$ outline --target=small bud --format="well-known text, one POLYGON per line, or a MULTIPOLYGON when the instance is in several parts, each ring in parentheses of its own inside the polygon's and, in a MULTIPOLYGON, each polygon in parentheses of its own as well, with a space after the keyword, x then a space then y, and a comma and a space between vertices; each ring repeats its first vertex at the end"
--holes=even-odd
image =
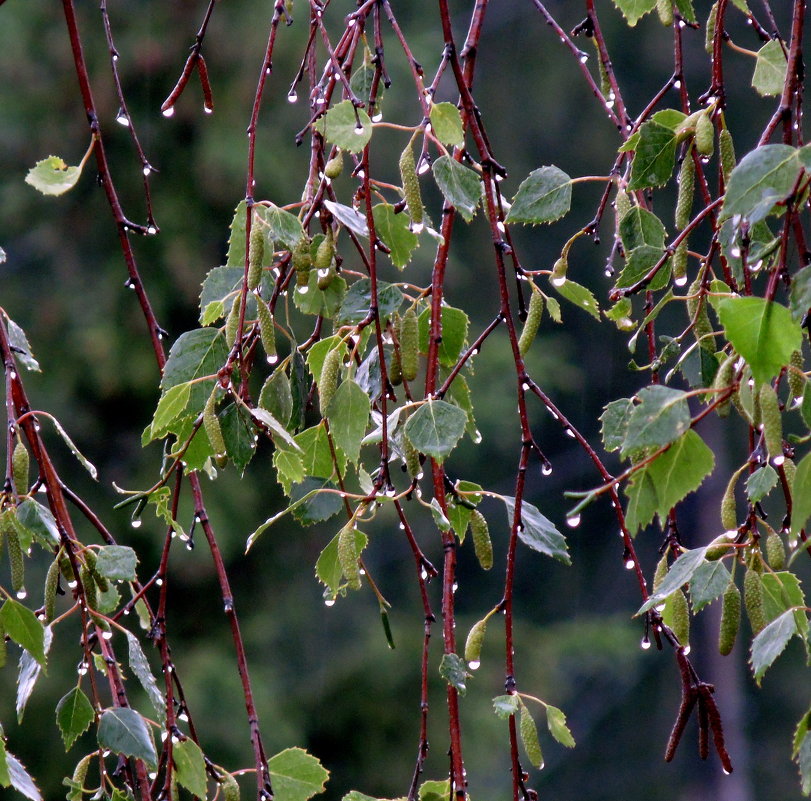
POLYGON ((343 169, 343 153, 339 148, 335 155, 326 163, 324 171, 325 176, 331 180, 338 178, 341 174, 343 169))

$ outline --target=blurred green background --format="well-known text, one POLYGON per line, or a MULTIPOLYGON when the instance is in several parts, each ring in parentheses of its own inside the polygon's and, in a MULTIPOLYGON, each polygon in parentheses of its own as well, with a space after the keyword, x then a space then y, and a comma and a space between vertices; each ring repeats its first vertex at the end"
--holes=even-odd
MULTIPOLYGON (((555 469, 547 478, 533 465, 526 496, 567 534, 574 562, 568 568, 524 550, 516 576, 518 687, 565 709, 578 746, 566 752, 541 731, 547 767, 529 780, 542 797, 564 801, 745 801, 800 798, 796 771, 789 758, 792 729, 809 702, 800 648, 793 644, 756 693, 740 643, 730 658, 716 657, 717 609, 699 615, 692 638, 694 661, 702 677, 714 683, 736 772, 724 778, 716 759, 699 762, 692 723, 673 765, 661 758, 679 703, 679 676, 671 653, 641 650, 642 627, 630 617, 640 603, 607 503, 588 508, 578 529, 565 528, 563 491, 590 488, 599 481, 589 461, 537 403, 530 402, 531 428, 555 469)), ((140 437, 158 398, 156 367, 134 295, 124 287, 126 273, 106 202, 89 167, 76 189, 61 199, 44 198, 23 183, 27 168, 51 153, 77 163, 89 138, 61 12, 56 5, 10 0, 0 8, 0 243, 9 256, 1 267, 0 304, 26 331, 44 372, 23 376, 34 406, 56 414, 101 474, 94 484, 55 438, 51 443, 62 475, 102 516, 121 542, 139 550, 143 577, 155 570, 164 528, 151 518, 133 530, 111 484, 141 489, 153 483, 161 460, 158 445, 141 450, 140 437)), ((393 517, 382 515, 371 531, 368 565, 391 603, 396 651, 387 648, 373 596, 362 591, 325 608, 312 566, 334 527, 304 529, 282 520, 244 557, 245 537, 284 502, 271 469, 271 449, 264 444, 243 479, 229 468, 213 484, 204 478, 209 509, 234 582, 268 752, 299 744, 317 755, 332 773, 325 797, 332 801, 352 788, 383 798, 405 794, 417 748, 422 612, 411 555, 393 517)), ((205 117, 199 87, 193 79, 169 120, 158 107, 174 85, 202 15, 203 3, 138 1, 109 7, 127 102, 149 160, 159 171, 150 183, 160 236, 134 241, 142 277, 170 341, 197 324, 199 283, 223 259, 231 214, 244 192, 248 116, 274 4, 255 0, 218 3, 204 47, 217 110, 205 117)), ((606 173, 620 139, 591 96, 577 66, 530 2, 490 4, 480 50, 474 91, 496 156, 510 169, 503 191, 510 197, 530 169, 553 163, 573 176, 606 173)), ((229 769, 251 764, 246 721, 228 631, 210 558, 202 544, 192 551, 176 549, 171 562, 170 644, 206 754, 229 769)), ((628 371, 627 338, 566 304, 563 327, 546 322, 528 360, 534 376, 587 437, 599 443, 598 417, 605 402, 639 389, 646 377, 628 371)), ((293 26, 281 29, 260 123, 256 196, 282 204, 298 200, 309 153, 293 139, 309 118, 306 104, 285 102, 307 35, 305 4, 296 0, 293 26)), ((511 495, 520 440, 507 344, 503 337, 489 342, 478 359, 472 386, 483 444, 465 442, 448 462, 449 473, 511 495)), ((58 631, 52 663, 29 704, 24 728, 15 722, 13 666, 0 676, 0 714, 10 747, 38 779, 47 800, 63 797, 62 778, 82 755, 81 742, 66 756, 52 715, 55 702, 71 686, 76 631, 58 631)), ((494 619, 481 664, 461 705, 464 747, 473 799, 507 799, 510 789, 506 723, 493 715, 490 698, 503 692, 503 645, 494 619)), ((672 32, 648 17, 631 31, 609 2, 596 3, 628 107, 636 115, 672 72, 672 32)), ((125 128, 119 124, 98 7, 81 1, 78 12, 112 170, 130 219, 145 220, 141 173, 125 128)), ((449 262, 448 301, 472 312, 474 333, 496 314, 495 278, 486 226, 481 216, 459 230, 449 262)), ((501 598, 507 527, 503 506, 486 500, 498 567, 483 575, 467 545, 460 552, 459 637, 501 598)), ((741 429, 713 429, 709 420, 701 430, 718 456, 714 477, 684 505, 679 524, 687 545, 703 544, 718 533, 717 498, 725 467, 741 459, 741 429)), ((753 146, 775 103, 751 93, 751 59, 731 52, 726 57, 730 123, 740 155, 753 146)), ((576 186, 573 213, 556 226, 516 231, 516 243, 527 268, 550 267, 566 239, 594 216, 600 184, 576 186)), ((442 53, 441 33, 433 4, 391 3, 415 54, 431 76, 442 53)), ((404 57, 384 22, 387 64, 394 81, 386 100, 386 118, 413 124, 420 122, 404 57)), ((570 275, 604 300, 611 281, 603 276, 613 225, 607 215, 599 248, 581 239, 572 251, 570 275)), ((425 778, 446 775, 447 728, 438 666, 441 632, 435 626, 432 651, 431 746, 425 778)), ((685 32, 687 83, 694 98, 709 84, 702 30, 685 32)), ((402 138, 389 134, 373 168, 392 181, 402 138)), ((426 237, 405 279, 427 284, 434 247, 426 237)), ((547 7, 567 30, 584 16, 582 3, 553 1, 547 7)), ((439 565, 442 548, 428 516, 415 531, 428 556, 439 565)), ((637 543, 646 569, 652 572, 660 537, 650 531, 637 543)), ((458 41, 464 39, 470 2, 451 2, 458 41)), ((738 41, 755 50, 758 45, 738 14, 728 26, 738 41)), ((333 32, 353 4, 332 2, 325 17, 333 32)), ((439 219, 439 195, 427 193, 434 219, 439 219)), ((433 609, 439 609, 440 586, 430 586, 433 609)), ((711 3, 695 0, 702 23, 711 3)), ((438 99, 456 100, 446 81, 438 99)), ((778 20, 788 32, 787 7, 778 20)), ((678 105, 675 92, 662 105, 678 105)))

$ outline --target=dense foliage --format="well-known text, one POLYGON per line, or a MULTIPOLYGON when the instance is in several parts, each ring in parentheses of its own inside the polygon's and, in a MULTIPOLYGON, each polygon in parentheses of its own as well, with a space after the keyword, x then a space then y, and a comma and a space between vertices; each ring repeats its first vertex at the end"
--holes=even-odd
MULTIPOLYGON (((781 18, 737 0, 696 8, 691 0, 614 0, 615 8, 588 0, 568 30, 540 1, 530 4, 577 76, 618 138, 609 163, 597 171, 569 152, 566 168, 544 164, 514 176, 474 91, 490 3, 469 3, 466 33, 446 0, 422 11, 442 46, 438 59, 418 50, 395 2, 368 0, 351 9, 317 1, 273 4, 254 94, 238 97, 249 134, 243 196, 219 235, 226 256, 220 266, 200 271, 199 317, 169 347, 137 254, 160 234, 152 191, 160 181, 130 109, 111 16, 101 3, 106 68, 87 60, 74 0, 63 0, 66 39, 91 134, 85 155, 75 166, 52 154, 31 167, 24 181, 45 196, 80 191, 94 165, 117 237, 126 280, 145 321, 160 393, 140 444, 161 443, 152 479, 117 477, 120 503, 136 529, 154 514, 165 535, 158 555, 104 523, 109 511, 87 501, 57 449, 65 447, 95 480, 99 473, 67 433, 72 426, 30 401, 26 375, 41 369, 14 310, 4 304, 0 338, 6 380, 7 454, 0 533, 6 544, 0 628, 19 658, 15 712, 20 723, 43 670, 62 653, 78 659, 78 674, 66 673, 54 715, 67 751, 78 745, 67 798, 156 799, 191 796, 305 801, 323 790, 329 774, 315 755, 297 746, 268 753, 235 597, 241 573, 227 564, 204 492, 204 481, 248 480, 265 454, 282 493, 265 507, 265 521, 240 535, 250 563, 279 526, 326 524, 331 534, 310 560, 286 565, 282 573, 316 575, 326 610, 364 592, 374 601, 388 647, 398 646, 391 623, 393 596, 376 568, 399 540, 393 589, 414 586, 422 609, 405 650, 420 666, 414 705, 416 752, 411 781, 397 791, 411 801, 478 796, 467 780, 461 706, 494 640, 503 654, 502 685, 491 694, 509 771, 487 790, 532 801, 547 747, 576 746, 560 700, 526 682, 515 660, 523 645, 514 608, 522 599, 517 566, 530 559, 572 564, 568 539, 601 503, 610 507, 620 558, 599 566, 636 586, 641 647, 672 652, 682 698, 663 755, 671 762, 695 717, 700 759, 714 758, 728 775, 736 763, 712 682, 691 644, 691 620, 712 604, 720 608, 717 651, 734 659, 739 636, 758 684, 795 637, 809 650, 808 611, 802 586, 811 504, 811 398, 805 366, 811 297, 811 250, 806 246, 811 158, 803 137, 803 2, 796 0, 781 18), (194 715, 207 699, 188 697, 172 645, 178 602, 171 591, 179 542, 191 550, 202 538, 208 550, 229 626, 253 764, 218 764, 194 715), (631 353, 632 390, 599 398, 600 420, 581 426, 560 400, 566 378, 547 376, 536 358, 549 328, 578 330, 585 314, 611 342, 620 331, 631 353), (611 57, 657 17, 672 49, 671 73, 634 114, 611 57), (146 209, 142 223, 128 216, 109 159, 109 136, 92 89, 106 69, 119 125, 129 133, 146 209), (542 489, 556 467, 539 430, 550 418, 594 470, 587 489, 569 488, 565 527, 555 523, 542 489), (291 160, 292 186, 260 195, 263 130, 273 128, 274 107, 306 106, 292 134, 305 155, 291 160), (461 634, 456 595, 481 574, 459 569, 469 551, 483 572, 499 566, 504 582, 461 634), (512 399, 497 425, 502 475, 472 459, 493 391, 512 399), (704 531, 685 530, 693 494, 712 480, 716 518, 704 531), (448 768, 439 774, 428 766, 429 730, 444 697, 448 768), (288 33, 303 27, 308 36, 297 39, 292 78, 277 69, 288 33), (758 131, 739 109, 759 98, 774 109, 758 131), (706 432, 738 442, 735 465, 717 456, 706 432), (628 24, 613 41, 602 32, 601 17, 619 10, 628 24), (538 266, 534 237, 554 240, 550 265, 538 266), (587 240, 600 244, 604 273, 588 269, 587 240), (507 543, 494 547, 490 532, 506 520, 507 543), (749 59, 747 70, 727 70, 729 54, 749 59), (489 349, 498 350, 498 365, 478 374, 489 349)), ((178 80, 159 108, 168 126, 198 92, 204 102, 197 126, 218 109, 217 74, 207 64, 210 22, 220 11, 211 0, 178 80)), ((35 781, 0 737, 0 784, 39 801, 35 781)), ((804 794, 811 793, 811 710, 795 725, 792 749, 804 794)), ((343 779, 363 790, 363 775, 343 779)), ((352 789, 346 801, 370 798, 352 789)))

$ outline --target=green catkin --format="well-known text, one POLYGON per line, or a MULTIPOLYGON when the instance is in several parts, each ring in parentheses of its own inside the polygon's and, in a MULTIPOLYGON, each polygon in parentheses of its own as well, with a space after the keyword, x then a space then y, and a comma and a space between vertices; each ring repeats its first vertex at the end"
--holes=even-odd
POLYGON ((337 548, 338 554, 338 560, 342 571, 347 580, 348 585, 350 589, 360 589, 361 582, 355 538, 355 530, 353 525, 349 524, 341 529, 338 536, 337 548))
POLYGON ((341 348, 337 347, 329 351, 326 356, 323 363, 318 386, 320 401, 320 410, 322 417, 326 417, 328 409, 337 389, 339 373, 342 358, 341 353, 341 348))
POLYGON ((55 612, 55 604, 60 572, 59 558, 53 560, 47 572, 44 585, 44 605, 45 623, 48 624, 53 620, 55 612))
POLYGON ((790 490, 792 489, 796 472, 796 463, 790 458, 786 457, 783 463, 782 468, 785 474, 786 481, 790 490))
POLYGON ((80 571, 80 579, 84 592, 85 601, 90 610, 96 610, 98 604, 97 593, 97 586, 90 570, 84 565, 80 571))
POLYGON ((337 274, 334 262, 332 262, 326 271, 319 271, 317 279, 317 285, 318 289, 323 291, 329 288, 332 284, 337 274))
POLYGON ((713 329, 707 311, 706 297, 701 293, 702 283, 699 275, 688 290, 686 303, 689 319, 694 322, 693 332, 696 340, 700 342, 701 347, 711 353, 715 353, 715 337, 711 336, 713 329))
POLYGON ((334 257, 335 249, 334 239, 332 229, 328 228, 326 235, 317 248, 313 262, 313 266, 320 274, 330 269, 334 257))
POLYGON ((544 302, 543 295, 538 291, 532 290, 530 297, 527 315, 518 344, 518 348, 522 357, 525 356, 535 339, 541 320, 544 307, 544 302))
POLYGON ((730 541, 726 534, 721 534, 710 542, 705 553, 705 559, 708 561, 716 561, 731 552, 730 541))
POLYGON ((297 274, 308 273, 312 266, 311 243, 309 237, 305 234, 295 244, 291 252, 291 264, 297 274))
POLYGON ((752 424, 755 429, 760 429, 762 424, 762 414, 760 393, 756 391, 752 391, 752 404, 753 408, 752 413, 752 424))
POLYGON ((220 783, 224 801, 240 801, 240 790, 239 785, 236 779, 232 774, 225 772, 221 778, 220 783))
POLYGON ((667 553, 665 553, 658 562, 655 571, 653 581, 653 592, 655 593, 658 589, 667 574, 669 569, 667 553))
POLYGON ((259 325, 260 337, 266 356, 268 362, 275 362, 277 357, 274 320, 268 305, 262 298, 256 296, 257 310, 257 316, 259 325))
POLYGON ((721 524, 725 531, 733 531, 737 530, 737 515, 735 495, 735 489, 739 476, 739 472, 735 471, 729 480, 721 502, 720 511, 721 524))
POLYGON ((666 601, 666 610, 663 616, 682 646, 687 646, 689 642, 690 626, 690 616, 689 605, 686 596, 682 590, 677 590, 668 597, 666 601))
POLYGON ((674 251, 672 259, 672 268, 674 281, 679 285, 686 282, 687 266, 689 253, 687 239, 685 238, 679 242, 674 251))
POLYGON ((59 567, 63 578, 69 583, 74 581, 74 575, 71 563, 69 557, 64 554, 59 559, 59 567))
POLYGON ((690 148, 685 152, 678 176, 678 190, 675 214, 675 224, 678 230, 683 230, 689 223, 693 205, 695 181, 695 166, 693 157, 690 148))
POLYGON ((93 550, 88 548, 84 552, 85 563, 99 588, 103 592, 107 592, 109 589, 109 584, 107 578, 100 574, 97 568, 97 559, 96 554, 93 550))
POLYGON ((416 165, 411 143, 410 141, 399 158, 399 168, 404 197, 413 226, 422 226, 424 211, 419 184, 419 180, 416 170, 416 165))
POLYGON ((399 350, 395 349, 391 353, 388 375, 389 380, 393 386, 397 386, 401 384, 403 379, 401 359, 399 350))
POLYGON ((769 383, 764 383, 758 392, 764 438, 768 454, 772 460, 783 455, 782 422, 782 417, 776 392, 769 383))
POLYGON ((4 525, 8 550, 10 566, 12 590, 19 596, 24 597, 25 592, 24 579, 25 575, 24 554, 20 542, 19 535, 10 516, 17 513, 9 509, 3 515, 7 517, 9 524, 4 525))
POLYGON ((265 241, 265 237, 264 232, 258 222, 254 221, 250 236, 249 245, 249 264, 247 280, 248 284, 248 290, 253 291, 258 288, 261 281, 262 273, 262 262, 264 257, 265 241))
POLYGON ((84 787, 85 778, 86 778, 91 760, 96 754, 94 752, 82 758, 75 768, 72 777, 72 782, 83 789, 84 787))
POLYGON ((402 376, 405 381, 412 381, 416 378, 418 367, 418 320, 415 309, 411 306, 403 316, 400 324, 399 341, 402 376))
MULTIPOLYGON (((719 367, 714 378, 712 386, 714 390, 723 390, 728 388, 733 382, 735 370, 735 365, 738 359, 737 354, 733 353, 725 358, 719 367)), ((731 401, 728 397, 728 399, 717 405, 715 410, 719 417, 727 417, 730 410, 731 401)))
POLYGON ((663 25, 668 26, 672 26, 674 19, 673 3, 672 0, 657 0, 656 5, 657 13, 663 25))
POLYGON ((343 152, 338 148, 335 155, 325 164, 324 175, 331 180, 337 179, 341 175, 343 168, 343 152))
POLYGON ((612 91, 610 77, 603 62, 600 51, 599 42, 596 37, 591 37, 597 53, 597 62, 600 81, 600 89, 601 93, 606 100, 610 100, 610 95, 612 91))
POLYGON ((477 510, 473 510, 471 516, 469 524, 474 547, 474 551, 481 567, 485 570, 491 569, 493 565, 493 550, 487 522, 484 516, 477 510))
POLYGON ((407 437, 403 437, 403 452, 404 460, 408 474, 413 479, 417 479, 420 475, 422 470, 420 462, 419 453, 407 437))
POLYGON ((627 212, 631 210, 632 204, 628 194, 623 189, 618 188, 615 200, 615 205, 617 224, 621 221, 627 212))
POLYGON ((236 342, 239 324, 241 301, 241 294, 238 292, 235 296, 225 324, 225 333, 226 343, 229 349, 233 348, 236 342))
POLYGON ((766 539, 766 556, 770 567, 776 571, 781 571, 785 568, 786 558, 785 548, 782 539, 778 533, 772 529, 769 533, 766 539))
POLYGON ((741 595, 734 581, 730 580, 722 599, 722 607, 719 631, 718 649, 720 654, 726 656, 732 651, 740 625, 741 609, 741 595))
POLYGON ((723 178, 725 183, 728 183, 729 177, 736 165, 736 160, 733 140, 731 134, 725 126, 719 134, 719 152, 723 178))
POLYGON ((792 398, 799 399, 803 397, 805 390, 806 380, 803 374, 804 361, 802 351, 796 350, 791 353, 789 370, 787 372, 787 379, 792 398))
POLYGON ((16 491, 18 495, 26 494, 28 487, 29 472, 30 462, 28 450, 21 440, 17 439, 12 455, 12 474, 16 491))
POLYGON ((705 51, 709 54, 713 53, 714 34, 716 23, 718 7, 718 2, 715 2, 711 8, 709 16, 706 24, 705 35, 705 51))
POLYGON ((695 135, 695 143, 696 149, 701 156, 708 157, 712 155, 714 148, 714 126, 709 112, 699 116, 696 122, 695 135))
POLYGON ((203 426, 214 453, 215 460, 220 467, 223 467, 227 458, 226 448, 219 420, 215 410, 216 404, 216 391, 209 396, 203 411, 203 426))
POLYGON ((756 635, 765 627, 766 623, 763 606, 764 602, 762 581, 758 572, 751 568, 747 568, 744 579, 744 592, 743 594, 744 604, 751 627, 753 635, 756 635))
POLYGON ((487 626, 487 617, 475 623, 468 635, 465 646, 464 655, 465 660, 470 663, 479 663, 487 626))

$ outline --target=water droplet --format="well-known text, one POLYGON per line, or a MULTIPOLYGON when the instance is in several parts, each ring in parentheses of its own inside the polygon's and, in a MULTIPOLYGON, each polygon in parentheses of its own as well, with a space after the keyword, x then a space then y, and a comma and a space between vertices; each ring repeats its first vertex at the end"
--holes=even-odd
POLYGON ((9 372, 9 377, 12 381, 17 379, 17 372, 13 370, 12 370, 10 371, 9 372))
POLYGON ((289 103, 296 103, 298 98, 297 94, 294 90, 287 94, 287 99, 289 103))
POLYGON ((354 18, 350 18, 347 22, 347 27, 353 27, 356 23, 356 19, 354 18))
POLYGON ((550 463, 546 463, 542 465, 541 471, 544 476, 548 476, 551 475, 553 469, 551 464, 550 463))
POLYGON ((581 517, 579 514, 575 514, 566 518, 566 522, 569 527, 574 528, 578 527, 581 521, 581 517))
POLYGON ((737 259, 741 257, 741 251, 739 247, 735 246, 730 249, 730 254, 733 258, 737 259))
POLYGON ((153 235, 157 234, 157 228, 153 225, 151 225, 147 227, 147 234, 149 235, 153 235))
MULTIPOLYGON (((729 771, 725 768, 722 767, 722 773, 725 775, 730 775, 730 771, 729 771)), ((748 24, 752 24, 752 20, 750 19, 747 20, 748 24)))
POLYGON ((173 105, 172 105, 163 110, 162 113, 164 117, 169 118, 173 116, 175 112, 175 109, 173 105))
POLYGON ((679 89, 681 88, 681 84, 682 85, 680 80, 675 80, 673 83, 673 88, 678 90, 679 89))
POLYGON ((156 586, 160 587, 164 583, 162 578, 157 578, 155 582, 156 586))
POLYGON ((77 582, 76 580, 72 580, 68 582, 68 587, 71 589, 75 589, 77 586, 77 582))
POLYGON ((116 117, 116 122, 121 125, 125 127, 130 127, 130 121, 126 113, 121 109, 118 113, 116 117))
POLYGON ((298 289, 296 290, 300 293, 299 294, 303 295, 308 293, 309 287, 307 286, 300 286, 296 288, 298 289))
POLYGON ((552 284, 557 287, 561 287, 567 280, 565 276, 556 276, 551 279, 552 284))
POLYGON ((503 233, 507 230, 504 224, 500 219, 497 223, 497 227, 500 232, 503 233))
POLYGON ((635 565, 634 560, 629 558, 625 562, 625 569, 630 570, 634 569, 635 565))
POLYGON ((117 62, 119 59, 119 55, 117 54, 113 54, 112 59, 113 62, 117 62))
POLYGON ((16 597, 20 600, 24 600, 27 596, 27 591, 23 588, 18 591, 17 590, 16 597))
POLYGON ((685 646, 684 645, 683 652, 685 656, 689 655, 691 648, 689 644, 685 646))
POLYGON ((418 175, 422 175, 428 172, 430 168, 430 161, 426 158, 422 158, 418 166, 417 171, 418 175))
POLYGON ((78 675, 82 676, 86 675, 88 671, 88 667, 87 663, 83 662, 79 664, 79 666, 77 671, 78 675))
POLYGON ((665 605, 666 604, 663 603, 659 604, 654 607, 657 612, 661 613, 665 609, 665 605))
POLYGON ((329 599, 325 599, 324 604, 325 602, 325 606, 330 607, 334 606, 336 602, 335 598, 327 598, 329 599))
POLYGON ((213 107, 209 105, 204 103, 203 109, 205 114, 209 115, 212 114, 214 110, 213 107))
POLYGON ((569 437, 572 438, 576 438, 576 436, 573 430, 572 429, 567 427, 565 430, 565 434, 569 437))
POLYGON ((610 99, 606 101, 606 107, 612 110, 615 104, 615 100, 614 99, 610 99))
POLYGON ((579 59, 582 64, 584 64, 588 61, 589 57, 588 53, 581 52, 579 56, 579 59))
POLYGON ((782 453, 772 458, 772 464, 776 467, 783 465, 785 461, 785 457, 782 453))
POLYGON ((102 635, 103 639, 108 641, 112 639, 113 635, 113 631, 104 631, 102 635))
POLYGON ((178 715, 178 720, 182 721, 183 722, 188 722, 189 718, 187 713, 184 711, 178 715))
POLYGON ((467 663, 470 670, 477 670, 480 666, 480 660, 474 660, 467 663))
POLYGON ((687 277, 688 276, 684 275, 682 276, 678 276, 675 280, 674 282, 676 286, 681 287, 687 284, 687 277))
POLYGON ((420 575, 422 580, 424 581, 428 579, 428 574, 427 570, 423 567, 421 570, 420 575))
POLYGON ((530 388, 530 384, 526 382, 522 382, 521 387, 522 391, 527 392, 530 388))
POLYGON ((412 222, 410 228, 413 234, 420 234, 424 229, 424 223, 416 223, 412 222))
POLYGON ((150 175, 152 171, 152 167, 149 165, 145 165, 143 168, 143 174, 144 176, 148 176, 150 175))
POLYGON ((135 518, 131 520, 131 524, 132 528, 140 528, 142 524, 142 520, 139 518, 135 518))
POLYGON ((646 637, 641 640, 640 646, 643 650, 647 650, 651 647, 651 643, 647 637, 646 637))
MULTIPOLYGON (((424 475, 424 471, 419 471, 415 477, 418 481, 423 479, 424 475)), ((421 497, 421 489, 420 491, 418 487, 417 493, 418 491, 418 497, 421 497)))
POLYGON ((379 111, 374 114, 373 114, 371 118, 372 122, 376 123, 381 121, 383 117, 382 112, 379 111))
POLYGON ((455 593, 458 589, 458 582, 454 581, 453 585, 452 586, 452 592, 454 592, 455 593))

